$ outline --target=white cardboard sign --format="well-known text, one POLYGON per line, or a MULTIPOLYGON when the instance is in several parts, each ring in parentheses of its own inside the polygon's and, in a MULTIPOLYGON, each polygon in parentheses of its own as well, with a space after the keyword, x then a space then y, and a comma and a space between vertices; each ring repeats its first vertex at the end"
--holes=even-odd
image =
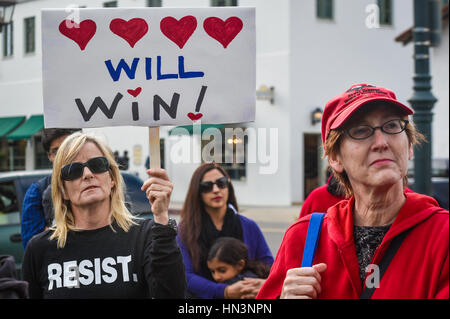
POLYGON ((139 126, 188 125, 198 120, 205 124, 232 123, 254 121, 256 80, 255 8, 119 8, 79 9, 74 15, 63 9, 42 9, 43 90, 45 127, 97 127, 127 125, 139 126))

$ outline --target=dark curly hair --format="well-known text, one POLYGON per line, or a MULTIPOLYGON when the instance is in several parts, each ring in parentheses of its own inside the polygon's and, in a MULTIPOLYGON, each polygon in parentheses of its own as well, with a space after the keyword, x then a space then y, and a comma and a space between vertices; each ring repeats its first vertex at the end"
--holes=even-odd
POLYGON ((42 144, 44 149, 47 153, 50 151, 50 146, 53 141, 58 138, 63 136, 70 135, 75 132, 80 131, 80 129, 72 128, 51 128, 47 129, 44 129, 43 132, 42 144))

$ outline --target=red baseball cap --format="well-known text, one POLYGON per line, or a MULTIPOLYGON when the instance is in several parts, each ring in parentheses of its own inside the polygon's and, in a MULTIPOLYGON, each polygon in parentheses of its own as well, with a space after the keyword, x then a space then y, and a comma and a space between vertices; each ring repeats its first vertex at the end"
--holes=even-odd
POLYGON ((376 101, 380 101, 389 102, 390 105, 395 106, 407 115, 410 115, 414 113, 412 109, 398 101, 394 92, 385 88, 375 86, 363 83, 353 85, 346 91, 327 102, 322 117, 322 139, 324 150, 327 137, 328 137, 330 130, 338 128, 346 122, 357 109, 369 102, 376 101))

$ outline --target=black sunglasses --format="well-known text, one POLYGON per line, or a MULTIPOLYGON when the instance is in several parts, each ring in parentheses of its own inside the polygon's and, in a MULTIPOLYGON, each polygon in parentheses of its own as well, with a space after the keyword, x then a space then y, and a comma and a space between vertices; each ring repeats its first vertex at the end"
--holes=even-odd
POLYGON ((91 172, 95 174, 105 173, 110 167, 108 160, 104 157, 96 157, 89 159, 86 163, 77 162, 71 163, 66 165, 62 167, 61 172, 61 178, 66 181, 71 181, 79 178, 83 176, 84 167, 88 167, 91 172))
POLYGON ((200 192, 205 193, 211 192, 213 189, 214 185, 216 185, 221 189, 228 187, 228 180, 225 176, 216 180, 215 182, 209 181, 200 182, 199 187, 200 185, 200 192))

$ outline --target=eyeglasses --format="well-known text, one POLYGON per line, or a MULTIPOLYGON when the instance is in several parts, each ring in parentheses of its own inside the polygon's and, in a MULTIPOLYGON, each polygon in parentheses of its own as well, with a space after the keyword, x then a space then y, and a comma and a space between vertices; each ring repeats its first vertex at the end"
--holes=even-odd
POLYGON ((79 178, 83 176, 84 167, 88 167, 91 172, 95 174, 105 173, 110 167, 108 160, 104 157, 96 157, 89 159, 86 163, 77 162, 71 163, 66 165, 62 167, 61 172, 61 178, 66 181, 71 181, 79 178))
POLYGON ((216 185, 221 189, 228 187, 228 180, 225 176, 218 179, 214 182, 210 181, 205 181, 200 183, 200 192, 205 193, 211 192, 213 189, 214 185, 216 185))
POLYGON ((366 139, 373 135, 376 129, 380 129, 383 132, 390 135, 398 134, 404 131, 409 121, 401 119, 395 119, 384 123, 382 126, 372 127, 368 125, 361 125, 353 127, 345 131, 350 137, 357 140, 361 140, 366 139))

